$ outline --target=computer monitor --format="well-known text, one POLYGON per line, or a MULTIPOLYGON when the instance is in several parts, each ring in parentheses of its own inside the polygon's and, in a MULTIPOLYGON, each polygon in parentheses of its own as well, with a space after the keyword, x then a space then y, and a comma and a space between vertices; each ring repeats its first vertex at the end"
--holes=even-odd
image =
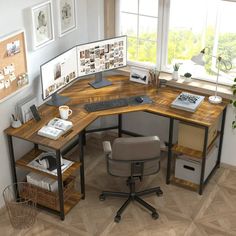
POLYGON ((102 40, 81 45, 77 46, 78 66, 78 73, 79 77, 87 75, 95 74, 95 80, 88 84, 95 88, 99 88, 113 84, 104 78, 103 77, 102 72, 119 68, 127 65, 127 36, 121 36, 113 38, 102 40))
POLYGON ((47 103, 48 105, 59 106, 64 104, 68 102, 70 98, 61 96, 56 93, 74 80, 78 77, 78 73, 77 56, 76 47, 75 47, 67 51, 52 59, 41 66, 41 75, 42 93, 43 101, 50 97, 52 98, 47 103))
POLYGON ((103 78, 102 72, 119 68, 127 65, 127 37, 123 36, 117 37, 88 43, 76 46, 45 63, 40 67, 41 75, 42 95, 43 101, 51 97, 51 99, 47 103, 48 105, 59 106, 68 102, 69 98, 58 95, 58 91, 62 89, 77 78, 88 75, 95 74, 95 80, 89 84, 95 88, 100 88, 106 86, 111 85, 111 82, 103 78))

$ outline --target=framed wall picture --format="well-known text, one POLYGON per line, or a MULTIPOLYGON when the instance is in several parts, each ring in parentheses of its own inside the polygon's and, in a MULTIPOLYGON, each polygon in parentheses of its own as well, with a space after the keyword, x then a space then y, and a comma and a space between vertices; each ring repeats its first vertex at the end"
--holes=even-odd
POLYGON ((135 67, 131 67, 130 70, 130 81, 136 82, 144 84, 148 84, 149 78, 149 70, 143 68, 135 67))
POLYGON ((59 29, 59 36, 61 37, 74 30, 77 28, 76 15, 76 0, 59 0, 57 1, 58 9, 58 15, 59 19, 58 23, 59 29))
POLYGON ((51 1, 47 1, 43 3, 35 6, 31 8, 32 19, 32 23, 33 43, 33 47, 35 50, 44 46, 53 41, 54 41, 54 35, 53 18, 52 3, 51 1))

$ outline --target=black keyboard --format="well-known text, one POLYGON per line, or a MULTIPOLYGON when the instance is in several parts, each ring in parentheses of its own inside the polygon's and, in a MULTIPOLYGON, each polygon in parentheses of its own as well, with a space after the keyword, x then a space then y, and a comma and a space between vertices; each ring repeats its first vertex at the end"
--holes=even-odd
POLYGON ((128 100, 129 99, 123 98, 119 98, 121 99, 117 99, 105 101, 96 102, 87 104, 84 105, 84 108, 89 112, 93 112, 97 111, 110 109, 114 108, 127 106, 129 105, 128 100))

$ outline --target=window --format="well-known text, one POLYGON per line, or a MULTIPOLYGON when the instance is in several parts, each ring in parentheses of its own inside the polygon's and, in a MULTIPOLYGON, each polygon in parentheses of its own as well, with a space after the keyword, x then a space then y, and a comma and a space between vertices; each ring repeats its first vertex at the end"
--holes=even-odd
POLYGON ((232 63, 232 68, 230 71, 224 70, 224 66, 220 64, 220 75, 219 82, 225 84, 231 84, 236 75, 236 29, 233 22, 236 22, 236 2, 228 0, 147 0, 120 0, 118 8, 119 15, 118 22, 119 27, 118 34, 128 34, 128 60, 132 63, 138 62, 153 65, 164 71, 172 72, 173 68, 172 65, 176 62, 181 62, 180 73, 190 72, 195 78, 215 81, 217 69, 218 65, 215 56, 221 55, 223 59, 228 60, 232 63), (205 67, 195 65, 191 60, 192 56, 198 54, 204 47, 207 47, 205 58, 206 62, 205 67))
POLYGON ((120 29, 119 34, 126 34, 128 37, 128 59, 133 62, 138 62, 156 64, 157 62, 157 49, 158 15, 158 0, 121 0, 119 7, 119 27, 120 29))

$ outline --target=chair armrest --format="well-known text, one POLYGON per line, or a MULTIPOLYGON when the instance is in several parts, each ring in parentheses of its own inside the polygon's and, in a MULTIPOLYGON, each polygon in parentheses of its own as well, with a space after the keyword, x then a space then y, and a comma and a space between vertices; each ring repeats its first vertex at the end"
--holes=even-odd
POLYGON ((109 141, 104 141, 103 144, 103 149, 105 154, 107 155, 111 154, 112 151, 111 144, 109 141))

